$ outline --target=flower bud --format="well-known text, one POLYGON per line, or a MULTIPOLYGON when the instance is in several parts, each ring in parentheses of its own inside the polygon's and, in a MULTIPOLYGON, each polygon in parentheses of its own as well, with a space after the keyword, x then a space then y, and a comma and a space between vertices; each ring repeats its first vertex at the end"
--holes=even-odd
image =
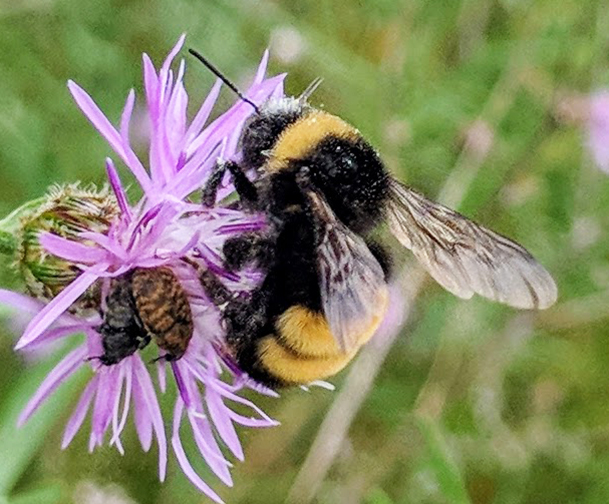
MULTIPOLYGON (((17 266, 31 295, 42 300, 50 300, 58 294, 80 274, 81 270, 72 262, 48 253, 41 245, 39 239, 41 233, 47 232, 68 239, 85 243, 89 242, 80 236, 82 232, 90 231, 106 233, 114 219, 118 217, 120 211, 115 197, 106 187, 99 189, 93 186, 84 189, 76 185, 52 186, 38 207, 22 215, 17 234, 18 245, 17 266)), ((75 308, 90 308, 99 306, 99 286, 93 285, 75 304, 75 308)))

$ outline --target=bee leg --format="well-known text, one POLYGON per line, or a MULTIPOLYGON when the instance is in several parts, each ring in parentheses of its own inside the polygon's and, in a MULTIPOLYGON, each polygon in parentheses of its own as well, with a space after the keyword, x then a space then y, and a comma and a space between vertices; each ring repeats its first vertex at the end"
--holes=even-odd
POLYGON ((212 303, 218 307, 225 305, 230 302, 234 295, 229 290, 217 277, 217 276, 208 270, 205 270, 199 273, 199 279, 202 287, 205 293, 212 303))
POLYGON ((226 161, 224 164, 231 174, 233 178, 233 183, 238 194, 241 200, 249 204, 253 208, 257 208, 259 198, 258 195, 258 190, 254 182, 248 178, 240 165, 233 161, 226 161))
POLYGON ((236 191, 242 201, 255 209, 258 202, 258 190, 254 183, 248 179, 242 168, 238 163, 229 160, 217 163, 202 191, 202 202, 204 206, 210 207, 215 204, 218 190, 225 173, 227 169, 231 173, 236 191))
POLYGON ((246 297, 240 297, 233 295, 217 277, 217 276, 208 270, 200 271, 199 276, 203 290, 214 305, 220 307, 225 325, 227 342, 239 350, 250 346, 254 338, 261 332, 268 319, 266 312, 267 300, 266 290, 256 289, 246 297))
POLYGON ((238 355, 244 353, 254 355, 255 351, 253 349, 254 342, 263 334, 268 332, 264 330, 269 321, 267 314, 267 294, 265 290, 257 289, 252 292, 247 298, 234 298, 227 305, 223 313, 223 317, 226 328, 226 339, 229 344, 235 348, 238 355))
POLYGON ((257 266, 267 270, 274 258, 274 242, 270 238, 259 233, 252 232, 246 233, 227 239, 223 247, 223 251, 225 258, 225 264, 226 268, 232 271, 237 271, 243 268, 247 264, 251 262, 255 262, 257 266))
POLYGON ((206 207, 212 207, 216 204, 217 191, 226 171, 226 163, 218 162, 215 167, 202 190, 202 204, 206 207))
POLYGON ((169 353, 165 353, 165 354, 152 359, 149 362, 149 364, 155 364, 160 361, 171 362, 177 360, 175 356, 169 353))
POLYGON ((141 350, 142 349, 143 349, 149 344, 151 340, 151 336, 150 335, 146 333, 145 335, 136 337, 137 343, 137 348, 141 350))

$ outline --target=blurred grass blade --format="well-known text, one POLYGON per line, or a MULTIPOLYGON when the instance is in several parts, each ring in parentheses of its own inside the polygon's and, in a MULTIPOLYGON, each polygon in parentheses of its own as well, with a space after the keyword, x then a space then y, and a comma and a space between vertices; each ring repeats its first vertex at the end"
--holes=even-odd
POLYGON ((366 504, 394 504, 394 501, 389 497, 385 491, 378 487, 374 487, 368 494, 366 500, 366 504))
MULTIPOLYGON (((78 379, 73 379, 60 387, 23 427, 17 428, 17 418, 27 401, 35 391, 55 362, 45 365, 39 364, 28 369, 14 385, 9 395, 3 400, 4 404, 0 414, 0 468, 0 495, 9 495, 11 490, 18 481, 38 451, 56 422, 63 417, 67 405, 71 404, 72 400, 81 387, 78 379)), ((61 449, 58 442, 57 450, 61 449)))
POLYGON ((8 504, 55 504, 60 502, 62 498, 61 486, 57 483, 51 483, 51 484, 18 494, 7 500, 8 504))
POLYGON ((452 459, 449 449, 438 425, 434 420, 426 417, 418 416, 416 420, 420 431, 423 435, 430 459, 430 464, 438 483, 441 492, 451 504, 471 504, 465 485, 458 468, 452 459))

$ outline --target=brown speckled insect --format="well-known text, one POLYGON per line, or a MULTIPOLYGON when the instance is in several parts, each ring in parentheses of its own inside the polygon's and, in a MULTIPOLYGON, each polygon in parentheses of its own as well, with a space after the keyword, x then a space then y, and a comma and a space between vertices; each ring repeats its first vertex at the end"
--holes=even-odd
POLYGON ((98 357, 103 365, 113 365, 148 345, 151 339, 165 352, 163 358, 169 361, 180 359, 184 354, 192 337, 193 331, 192 314, 187 296, 175 274, 166 266, 156 268, 137 268, 119 277, 112 279, 106 301, 106 308, 103 313, 103 322, 96 330, 101 334, 104 353, 98 357))

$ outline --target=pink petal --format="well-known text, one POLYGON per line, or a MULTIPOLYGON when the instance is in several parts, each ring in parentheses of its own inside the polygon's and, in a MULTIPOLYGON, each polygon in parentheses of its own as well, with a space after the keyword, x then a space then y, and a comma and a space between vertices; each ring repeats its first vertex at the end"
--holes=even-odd
POLYGON ((122 139, 125 144, 129 144, 129 130, 130 122, 134 106, 135 100, 135 93, 133 89, 129 92, 121 117, 120 130, 120 134, 122 139))
POLYGON ((202 150, 197 153, 197 160, 189 159, 181 169, 177 177, 167 185, 166 191, 177 198, 182 199, 201 188, 203 181, 208 177, 216 163, 221 145, 217 144, 210 152, 206 153, 202 150))
POLYGON ((90 240, 102 247, 109 252, 116 256, 116 258, 123 260, 127 260, 127 254, 125 250, 116 241, 101 233, 89 231, 90 232, 82 232, 80 235, 81 238, 90 240))
POLYGON ((28 402, 26 406, 19 416, 18 421, 19 426, 23 425, 30 417, 33 413, 52 393, 60 384, 82 366, 87 353, 85 346, 80 346, 69 353, 59 362, 47 376, 36 392, 28 402))
MULTIPOLYGON (((179 362, 173 361, 171 365, 180 397, 188 409, 192 406, 190 398, 189 389, 188 385, 185 380, 180 369, 179 362)), ((185 369, 185 374, 187 374, 187 370, 185 369)))
POLYGON ((148 55, 144 53, 143 56, 144 78, 144 84, 148 110, 151 124, 157 120, 158 110, 157 93, 157 89, 159 85, 158 78, 153 64, 148 55))
POLYGON ((148 256, 156 248, 155 244, 159 239, 165 230, 165 227, 179 218, 187 209, 177 202, 166 201, 162 204, 157 205, 144 215, 137 225, 128 249, 133 250, 137 241, 137 248, 142 251, 146 251, 148 256))
POLYGON ((589 131, 588 146, 596 164, 602 170, 609 173, 609 91, 602 91, 591 95, 589 107, 590 112, 589 123, 589 131))
POLYGON ((271 418, 252 402, 227 390, 225 384, 219 380, 210 380, 207 385, 212 388, 222 395, 226 399, 228 399, 243 405, 253 410, 261 417, 271 423, 277 422, 271 418))
POLYGON ((166 393, 166 361, 163 359, 156 361, 157 377, 159 385, 159 388, 162 393, 166 393))
POLYGON ((111 421, 112 413, 112 402, 117 393, 118 385, 118 366, 101 366, 98 372, 99 378, 97 392, 93 406, 92 423, 92 429, 89 446, 90 452, 96 445, 100 447, 103 443, 103 437, 111 421))
POLYGON ((149 176, 140 161, 130 147, 125 143, 120 135, 108 120, 100 109, 85 91, 73 81, 68 81, 68 87, 77 104, 85 115, 102 136, 106 139, 112 148, 121 158, 133 173, 142 188, 147 195, 150 191, 151 185, 149 176))
POLYGON ((233 465, 227 461, 219 447, 208 420, 189 414, 188 416, 195 441, 199 452, 210 468, 220 479, 226 486, 233 486, 233 481, 229 469, 233 465))
POLYGON ((133 399, 134 421, 139 440, 144 451, 149 451, 152 443, 152 421, 148 413, 148 408, 144 399, 144 393, 136 377, 133 383, 134 390, 133 399))
MULTIPOLYGON (((115 390, 114 401, 112 409, 111 421, 112 429, 112 436, 109 443, 109 446, 116 445, 117 449, 121 455, 124 455, 124 449, 120 437, 122 430, 119 426, 120 402, 121 397, 124 395, 124 403, 128 402, 130 399, 130 387, 126 388, 123 393, 123 386, 125 382, 125 367, 130 359, 125 359, 117 365, 119 375, 117 380, 118 384, 115 390)), ((128 404, 123 410, 121 421, 126 421, 125 415, 128 410, 128 404)))
POLYGON ((280 422, 270 419, 247 417, 238 414, 231 410, 230 410, 229 414, 233 422, 237 423, 242 426, 254 428, 261 428, 272 427, 280 425, 280 422))
POLYGON ((164 481, 166 473, 167 459, 167 445, 163 423, 163 419, 153 385, 148 372, 139 356, 133 356, 133 362, 135 375, 140 387, 141 397, 148 411, 157 440, 159 449, 159 480, 164 481))
POLYGON ((132 388, 132 372, 131 359, 126 359, 124 366, 125 366, 126 371, 124 393, 125 397, 123 407, 123 413, 120 422, 118 426, 117 437, 121 434, 126 424, 131 400, 132 388))
POLYGON ((31 343, 25 348, 22 350, 27 351, 39 348, 42 346, 67 336, 78 335, 76 334, 86 332, 87 329, 90 329, 91 325, 87 323, 82 323, 80 324, 74 324, 57 327, 44 331, 35 341, 31 343))
MULTIPOLYGON (((202 155, 206 151, 203 146, 207 145, 211 147, 221 142, 224 137, 234 132, 234 125, 246 119, 254 112, 249 104, 240 100, 233 105, 230 109, 215 120, 196 138, 189 144, 189 152, 201 152, 201 155, 193 155, 186 165, 187 166, 191 163, 200 164, 202 155)), ((264 101, 272 90, 283 81, 286 75, 282 75, 271 78, 259 85, 251 86, 246 95, 253 101, 264 101)))
POLYGON ((36 314, 44 308, 45 304, 41 301, 22 294, 3 289, 0 289, 0 303, 6 304, 12 307, 32 314, 36 314))
POLYGON ((226 143, 225 150, 222 155, 222 159, 233 159, 238 149, 239 141, 240 140, 243 127, 245 121, 243 121, 236 126, 234 131, 230 134, 226 143))
MULTIPOLYGON (((198 450, 214 473, 228 486, 233 486, 233 481, 229 469, 232 465, 225 457, 220 449, 208 418, 204 417, 199 413, 194 413, 192 410, 188 412, 188 417, 198 450)), ((204 411, 201 395, 196 388, 192 391, 194 407, 193 409, 199 411, 204 411)))
POLYGON ((175 173, 177 158, 183 147, 187 116, 188 96, 183 84, 183 79, 185 63, 182 59, 179 66, 175 84, 167 104, 162 122, 163 134, 164 150, 170 154, 173 161, 172 170, 175 173))
POLYGON ((217 100, 222 84, 222 80, 217 79, 215 83, 194 118, 186 132, 185 137, 190 140, 198 135, 206 123, 217 100))
POLYGON ((234 223, 224 224, 220 226, 216 229, 216 233, 221 234, 226 234, 230 235, 235 234, 253 231, 257 231, 265 228, 267 225, 265 218, 261 216, 257 218, 253 215, 252 219, 257 219, 248 221, 234 223))
POLYGON ((103 250, 96 248, 46 232, 43 232, 39 238, 40 244, 50 253, 74 263, 95 263, 105 261, 107 257, 107 253, 103 250))
POLYGON ((267 48, 264 52, 253 82, 253 85, 257 85, 261 84, 264 79, 265 74, 267 69, 269 58, 269 51, 267 48))
POLYGON ((243 461, 244 457, 242 446, 232 423, 230 416, 227 412, 229 409, 223 402, 221 397, 217 393, 211 392, 210 388, 206 388, 205 393, 205 397, 207 408, 213 421, 215 427, 222 440, 238 460, 243 461))
POLYGON ((97 376, 94 376, 88 384, 82 393, 78 403, 72 415, 66 425, 62 441, 61 448, 64 449, 69 445, 80 428, 85 419, 97 387, 97 376))
POLYGON ((15 348, 20 349, 33 341, 53 323, 64 312, 65 312, 80 295, 100 277, 92 273, 84 272, 43 308, 30 322, 26 328, 23 335, 17 343, 15 348))
POLYGON ((179 429, 181 422, 183 410, 183 404, 177 400, 174 412, 173 427, 172 446, 177 459, 184 473, 191 482, 201 491, 214 501, 220 504, 224 504, 222 500, 199 476, 192 467, 184 451, 179 434, 179 429))
POLYGON ((166 77, 169 73, 169 69, 175 57, 179 52, 182 48, 187 34, 183 33, 179 38, 176 44, 170 52, 164 62, 159 73, 159 76, 162 82, 165 81, 166 77))
POLYGON ((115 195, 121 212, 127 220, 127 222, 130 222, 132 218, 131 210, 129 206, 127 197, 113 162, 110 158, 106 158, 106 170, 110 184, 115 195))

